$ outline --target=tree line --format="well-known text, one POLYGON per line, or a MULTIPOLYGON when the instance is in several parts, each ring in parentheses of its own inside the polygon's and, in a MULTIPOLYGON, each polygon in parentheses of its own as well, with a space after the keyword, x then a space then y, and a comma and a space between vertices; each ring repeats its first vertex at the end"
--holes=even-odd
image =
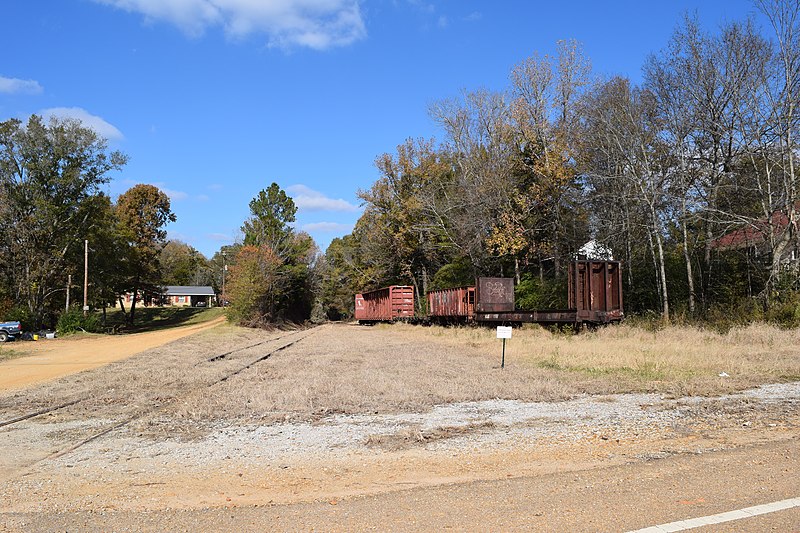
MULTIPOLYGON (((83 264, 83 241, 90 241, 91 308, 104 309, 122 295, 172 284, 213 285, 235 321, 248 325, 351 317, 354 293, 393 284, 412 284, 420 306, 430 289, 472 284, 477 275, 510 276, 516 280, 518 306, 528 308, 564 308, 566 268, 585 242, 593 240, 624 262, 625 310, 669 319, 764 318, 795 324, 800 320, 798 213, 800 206, 797 130, 800 83, 800 3, 795 0, 755 0, 770 27, 764 32, 751 19, 724 23, 716 32, 702 29, 695 17, 685 16, 664 48, 646 59, 641 84, 621 76, 598 78, 578 41, 559 41, 555 57, 535 54, 511 68, 506 91, 470 90, 431 105, 428 112, 444 133, 443 140, 412 138, 375 160, 381 177, 369 188, 358 192, 364 210, 352 233, 333 240, 323 255, 308 235, 294 228, 297 207, 275 182, 253 198, 238 243, 223 247, 209 260, 185 243, 166 241, 165 225, 175 219, 167 195, 150 185, 136 185, 113 202, 101 189, 128 159, 79 122, 33 116, 25 124, 13 119, 0 123, 0 306, 4 318, 23 317, 35 326, 52 324, 65 306, 83 264)), ((125 313, 133 322, 136 302, 125 313)))
POLYGON ((53 328, 71 301, 73 310, 81 311, 85 266, 90 273, 87 303, 91 309, 104 309, 119 302, 130 324, 134 321, 137 301, 135 296, 127 311, 121 297, 125 293, 158 292, 164 281, 197 276, 207 270, 206 259, 183 243, 166 243, 165 224, 175 220, 168 196, 153 185, 138 184, 121 194, 115 202, 102 190, 113 172, 122 169, 128 157, 118 151, 109 151, 105 140, 76 120, 53 118, 48 122, 33 114, 26 122, 10 119, 0 123, 0 277, 0 313, 3 319, 21 319, 26 329, 53 328))
POLYGON ((370 188, 359 192, 365 210, 351 234, 333 241, 326 252, 322 300, 329 316, 347 315, 352 308, 352 292, 398 283, 412 284, 419 298, 430 288, 472 283, 476 275, 515 276, 520 300, 533 307, 563 306, 565 266, 585 242, 593 238, 625 263, 626 309, 640 313, 652 312, 666 319, 677 315, 700 318, 727 315, 734 308, 761 318, 772 313, 797 315, 798 217, 800 194, 797 135, 800 92, 800 4, 794 0, 758 0, 754 3, 770 24, 766 38, 752 20, 726 22, 715 32, 703 30, 693 16, 685 16, 664 49, 648 57, 641 84, 621 76, 597 78, 579 42, 560 41, 555 57, 534 55, 514 66, 505 91, 471 90, 429 106, 430 115, 445 133, 443 142, 412 138, 375 161, 381 176, 370 188))
POLYGON ((274 183, 250 202, 251 216, 242 226, 243 242, 223 247, 209 260, 188 244, 167 238, 166 225, 176 220, 167 195, 153 185, 137 184, 113 201, 102 189, 127 162, 126 154, 108 149, 106 140, 77 120, 54 118, 47 121, 34 114, 24 123, 16 118, 0 122, 0 310, 0 319, 22 321, 25 329, 53 328, 62 317, 69 316, 70 323, 86 329, 99 326, 92 313, 83 323, 84 268, 88 270, 87 305, 93 311, 101 310, 104 321, 107 307, 118 306, 132 325, 142 298, 158 300, 166 285, 211 285, 229 306, 232 319, 247 326, 283 321, 301 322, 308 319, 314 302, 317 248, 309 235, 293 230, 296 208, 292 200, 274 183), (230 281, 225 288, 226 271, 230 281))

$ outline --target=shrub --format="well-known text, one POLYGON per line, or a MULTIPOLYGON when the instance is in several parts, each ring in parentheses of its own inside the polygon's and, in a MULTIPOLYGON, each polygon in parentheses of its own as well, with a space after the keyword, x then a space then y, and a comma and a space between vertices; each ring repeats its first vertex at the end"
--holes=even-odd
POLYGON ((73 308, 61 314, 56 325, 56 330, 59 335, 67 335, 75 333, 79 331, 92 332, 97 332, 101 331, 101 326, 100 321, 96 314, 88 314, 84 318, 83 311, 77 308, 73 308))
POLYGON ((475 283, 475 272, 469 259, 465 258, 460 258, 453 262, 445 265, 436 272, 431 282, 430 290, 434 290, 448 288, 472 285, 475 283))
POLYGON ((552 309, 567 308, 566 296, 567 292, 566 278, 554 279, 547 278, 542 280, 535 276, 529 275, 524 275, 520 284, 515 288, 516 308, 527 310, 542 309, 552 309))
POLYGON ((23 331, 31 331, 35 326, 33 316, 27 307, 18 306, 10 309, 0 318, 3 321, 20 321, 23 331))

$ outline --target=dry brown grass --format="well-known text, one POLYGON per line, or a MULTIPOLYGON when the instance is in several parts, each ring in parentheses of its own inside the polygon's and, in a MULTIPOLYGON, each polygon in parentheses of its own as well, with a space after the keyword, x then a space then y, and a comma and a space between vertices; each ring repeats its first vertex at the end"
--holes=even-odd
MULTIPOLYGON (((507 360, 513 368, 535 366, 560 371, 563 378, 572 381, 598 380, 606 382, 609 392, 631 390, 655 391, 681 395, 715 395, 769 382, 800 380, 800 330, 781 330, 765 324, 757 324, 731 330, 725 334, 689 327, 670 327, 654 332, 622 324, 579 335, 554 334, 540 327, 528 327, 514 331, 514 337, 507 345, 507 360)), ((428 335, 463 342, 489 350, 498 343, 493 330, 460 329, 451 334, 434 328, 428 335)))
POLYGON ((494 330, 475 328, 447 328, 400 325, 368 327, 329 325, 295 346, 184 406, 180 416, 196 419, 215 419, 223 410, 226 415, 246 420, 310 420, 334 413, 379 413, 424 410, 438 404, 499 398, 532 401, 554 401, 582 394, 609 394, 634 391, 657 391, 669 396, 721 394, 761 384, 800 379, 799 332, 780 330, 763 324, 720 334, 686 327, 668 328, 654 333, 623 325, 581 335, 555 334, 535 326, 514 331, 514 338, 507 344, 505 370, 500 369, 501 341, 496 339, 494 330))
POLYGON ((456 402, 502 399, 553 401, 590 393, 612 402, 614 392, 653 391, 669 396, 716 395, 765 383, 800 380, 800 333, 758 324, 724 334, 683 327, 651 332, 624 325, 581 335, 555 334, 535 326, 516 331, 507 345, 505 370, 500 368, 501 343, 493 330, 476 328, 444 328, 401 325, 368 327, 349 325, 328 325, 315 329, 310 336, 221 384, 208 385, 286 343, 285 336, 304 336, 306 332, 269 332, 225 326, 219 327, 123 361, 13 394, 0 395, 0 420, 75 398, 88 399, 53 415, 62 420, 92 417, 119 420, 141 412, 152 413, 131 426, 134 431, 153 435, 202 434, 209 425, 288 420, 313 421, 330 414, 363 414, 429 410, 431 406, 456 402), (210 363, 207 359, 233 348, 248 346, 260 341, 269 341, 210 363))
POLYGON ((29 353, 24 350, 24 344, 20 341, 13 342, 14 348, 11 347, 11 343, 6 343, 0 344, 0 362, 8 361, 29 355, 29 353))

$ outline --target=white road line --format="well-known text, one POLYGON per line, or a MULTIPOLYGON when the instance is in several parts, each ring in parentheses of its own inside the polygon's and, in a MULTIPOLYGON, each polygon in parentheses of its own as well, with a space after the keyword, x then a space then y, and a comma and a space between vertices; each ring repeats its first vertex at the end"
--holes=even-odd
POLYGON ((717 524, 741 519, 784 510, 796 507, 800 507, 800 497, 797 497, 776 502, 764 504, 708 516, 678 521, 666 524, 658 525, 628 532, 629 533, 656 533, 677 532, 704 526, 717 524))

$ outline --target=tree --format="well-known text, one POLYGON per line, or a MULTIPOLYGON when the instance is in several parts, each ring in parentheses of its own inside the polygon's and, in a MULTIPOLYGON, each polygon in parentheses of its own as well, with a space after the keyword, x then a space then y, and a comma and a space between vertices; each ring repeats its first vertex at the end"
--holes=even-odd
POLYGON ((227 296, 233 302, 229 312, 232 319, 237 322, 251 327, 260 326, 267 322, 271 322, 274 318, 267 310, 274 309, 273 288, 281 276, 282 261, 272 250, 269 246, 244 245, 238 250, 235 266, 231 266, 229 280, 226 288, 227 296))
MULTIPOLYGON (((100 307, 103 311, 103 323, 105 323, 105 313, 108 305, 112 305, 127 286, 130 267, 124 252, 127 247, 127 243, 120 231, 119 221, 116 216, 115 208, 108 196, 100 195, 93 200, 98 204, 94 216, 95 222, 88 235, 89 247, 88 266, 90 277, 88 305, 95 309, 100 307)), ((83 266, 81 262, 68 271, 72 276, 74 289, 78 289, 81 285, 83 266)), ((81 292, 73 290, 73 301, 78 302, 81 292)))
POLYGON ((354 295, 360 291, 364 285, 365 279, 364 272, 365 268, 357 241, 353 233, 332 240, 320 262, 320 293, 319 297, 323 312, 329 320, 337 320, 353 316, 354 295))
POLYGON ((191 246, 178 240, 170 240, 160 249, 159 260, 162 275, 161 282, 165 285, 212 285, 213 275, 210 264, 203 255, 191 246))
MULTIPOLYGON (((586 101, 587 115, 583 134, 592 150, 584 154, 583 169, 594 191, 608 191, 626 204, 624 209, 633 216, 624 218, 625 223, 640 224, 645 233, 652 257, 655 276, 659 290, 661 313, 664 319, 669 319, 669 297, 664 240, 666 236, 669 207, 669 163, 660 133, 662 128, 655 106, 655 100, 651 92, 634 86, 626 78, 615 78, 596 88, 586 101)), ((611 219, 601 219, 606 225, 611 219)))
POLYGON ((259 192, 257 197, 252 200, 249 205, 252 217, 245 221, 242 230, 244 234, 244 245, 268 246, 279 255, 288 251, 287 247, 293 232, 290 224, 294 222, 297 209, 293 201, 276 183, 272 183, 268 188, 259 192))
POLYGON ((800 241, 800 177, 798 173, 798 129, 800 125, 800 30, 800 3, 795 0, 756 0, 757 7, 766 15, 772 27, 776 41, 774 73, 766 95, 769 100, 771 113, 769 122, 772 128, 769 145, 770 149, 762 151, 763 159, 766 163, 764 170, 767 177, 775 176, 777 188, 776 194, 780 210, 786 217, 788 223, 783 231, 774 231, 771 214, 767 217, 772 255, 769 290, 773 290, 778 281, 787 251, 794 246, 796 250, 800 241))
MULTIPOLYGON (((511 71, 512 97, 511 123, 514 130, 517 150, 513 158, 516 179, 512 196, 513 208, 506 211, 501 218, 504 232, 497 234, 515 245, 511 249, 517 257, 527 263, 533 258, 538 258, 540 279, 543 271, 543 258, 552 258, 555 274, 562 274, 563 260, 588 238, 588 222, 580 195, 577 170, 575 161, 580 142, 575 130, 580 118, 578 103, 589 81, 591 66, 577 40, 558 41, 558 60, 546 56, 542 58, 535 55, 515 66, 511 71)), ((519 266, 516 274, 519 281, 519 266)))
MULTIPOLYGON (((444 156, 435 150, 432 141, 409 140, 397 147, 397 155, 384 154, 378 157, 375 164, 382 175, 368 191, 359 191, 359 196, 365 203, 365 212, 358 232, 367 237, 360 251, 375 267, 372 283, 381 283, 411 282, 415 289, 417 302, 423 302, 430 279, 439 267, 446 263, 448 254, 453 248, 437 214, 437 191, 451 181, 452 172, 444 156)), ((368 287, 360 286, 360 291, 368 287)))
POLYGON ((0 210, 0 233, 5 236, 0 242, 0 265, 13 290, 12 299, 27 308, 37 327, 54 321, 52 316, 62 305, 66 283, 65 273, 83 262, 83 242, 97 225, 104 223, 104 217, 97 212, 103 208, 100 187, 110 180, 110 172, 121 168, 128 159, 118 151, 108 152, 106 141, 77 120, 52 118, 48 124, 34 114, 24 126, 20 120, 13 119, 0 123, 0 196, 2 203, 0 210))
POLYGON ((227 289, 231 302, 231 315, 241 322, 250 325, 287 320, 298 322, 308 319, 311 311, 313 296, 311 291, 313 267, 318 252, 310 236, 301 232, 295 232, 290 224, 294 222, 297 209, 293 201, 275 182, 261 192, 250 203, 251 216, 243 223, 244 244, 235 257, 235 267, 231 269, 227 289), (249 287, 256 292, 250 296, 242 291, 241 287, 249 287), (252 284, 259 279, 261 284, 256 290, 252 284))
POLYGON ((127 245, 125 257, 129 270, 128 289, 133 295, 128 320, 130 324, 134 324, 137 296, 140 289, 160 294, 161 284, 159 254, 166 237, 165 224, 176 221, 176 217, 171 211, 169 197, 155 186, 146 184, 138 184, 119 196, 116 209, 122 235, 127 245))

